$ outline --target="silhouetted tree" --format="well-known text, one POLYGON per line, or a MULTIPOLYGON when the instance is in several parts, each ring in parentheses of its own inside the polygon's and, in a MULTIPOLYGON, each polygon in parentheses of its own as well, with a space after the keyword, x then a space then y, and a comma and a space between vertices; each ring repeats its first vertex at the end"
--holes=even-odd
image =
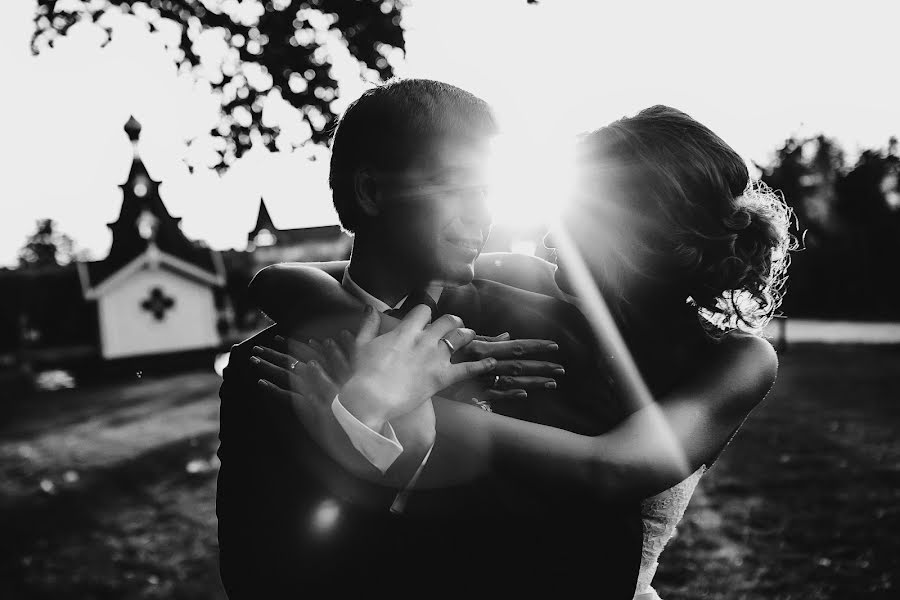
MULTIPOLYGON (((115 32, 107 13, 128 13, 147 24, 150 31, 175 27, 180 33, 177 49, 171 48, 180 70, 200 73, 201 58, 195 45, 201 36, 213 34, 221 38, 228 50, 221 65, 203 65, 218 74, 208 81, 221 100, 222 121, 210 133, 224 141, 217 170, 222 170, 251 147, 255 137, 270 150, 274 150, 279 128, 263 120, 263 99, 274 93, 299 110, 301 118, 309 125, 311 142, 326 142, 336 117, 333 101, 339 96, 338 83, 332 76, 332 43, 342 44, 360 64, 361 76, 369 80, 388 79, 394 74, 390 56, 406 49, 400 15, 406 0, 236 0, 213 2, 200 0, 37 0, 32 51, 38 53, 80 21, 92 22, 105 31, 107 43, 115 32)), ((527 0, 527 4, 536 4, 538 0, 527 0)))
POLYGON ((892 138, 887 150, 865 150, 854 166, 848 170, 842 149, 832 140, 822 135, 802 140, 788 139, 768 166, 762 167, 762 179, 772 187, 781 190, 797 216, 801 231, 806 231, 804 249, 793 256, 789 293, 785 299, 784 310, 787 315, 844 318, 900 318, 900 309, 893 300, 900 291, 900 284, 893 275, 896 263, 900 258, 900 213, 888 200, 888 194, 900 201, 900 159, 897 155, 897 142, 892 138))
POLYGON ((892 139, 887 151, 879 150, 865 150, 860 156, 855 166, 838 182, 838 195, 839 201, 836 207, 842 218, 852 225, 876 225, 889 218, 894 211, 887 201, 887 195, 892 188, 897 189, 897 173, 900 168, 900 159, 897 155, 896 140, 892 139))
POLYGON ((217 75, 209 83, 221 99, 222 121, 210 134, 225 140, 218 169, 224 168, 251 147, 251 136, 256 137, 269 149, 274 149, 278 128, 263 121, 263 99, 273 91, 299 110, 302 118, 310 125, 312 142, 324 143, 335 118, 332 102, 338 95, 337 82, 332 76, 333 56, 329 48, 331 41, 342 43, 361 64, 362 74, 370 79, 389 78, 394 73, 387 56, 405 48, 400 16, 403 0, 275 0, 210 3, 199 0, 71 0, 64 3, 57 0, 38 0, 32 51, 38 53, 80 21, 92 21, 105 30, 108 42, 114 33, 112 24, 104 16, 113 11, 130 14, 146 23, 151 32, 161 28, 176 26, 180 31, 178 47, 172 49, 179 68, 197 73, 201 64, 196 44, 201 35, 213 34, 221 37, 228 49, 217 75))
POLYGON ((837 210, 845 229, 842 242, 853 264, 843 282, 860 300, 865 314, 874 318, 897 318, 897 295, 900 291, 896 265, 900 259, 900 213, 888 202, 888 194, 898 192, 897 178, 900 171, 900 159, 896 151, 896 143, 893 139, 886 150, 867 150, 862 153, 854 167, 837 182, 837 210))
POLYGON ((37 268, 58 266, 67 264, 78 258, 73 240, 67 235, 56 230, 54 221, 50 219, 42 219, 37 222, 36 231, 28 237, 25 244, 18 254, 19 267, 24 268, 37 268))
POLYGON ((805 139, 789 138, 777 152, 774 161, 768 166, 757 165, 762 171, 762 179, 771 187, 782 191, 786 199, 812 236, 809 242, 816 244, 819 233, 835 229, 838 225, 834 213, 836 202, 836 184, 844 168, 844 154, 839 145, 832 139, 821 135, 805 139))

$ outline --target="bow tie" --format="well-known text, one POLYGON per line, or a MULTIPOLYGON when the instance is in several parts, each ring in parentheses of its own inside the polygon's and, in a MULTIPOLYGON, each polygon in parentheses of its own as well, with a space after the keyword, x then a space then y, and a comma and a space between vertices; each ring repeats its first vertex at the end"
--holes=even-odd
POLYGON ((423 304, 428 305, 432 312, 432 320, 438 316, 436 303, 425 290, 419 290, 408 295, 402 304, 398 307, 384 311, 384 314, 400 319, 404 318, 415 305, 423 304))

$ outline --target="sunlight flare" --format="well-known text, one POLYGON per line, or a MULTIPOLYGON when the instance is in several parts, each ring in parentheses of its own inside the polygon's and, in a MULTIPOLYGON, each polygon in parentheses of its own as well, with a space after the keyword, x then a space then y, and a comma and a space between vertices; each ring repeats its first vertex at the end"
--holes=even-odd
POLYGON ((614 319, 593 278, 584 259, 565 229, 557 224, 553 230, 553 239, 558 248, 560 260, 564 260, 568 278, 579 301, 579 307, 587 319, 600 349, 609 364, 611 374, 621 388, 625 398, 637 398, 637 405, 630 408, 635 412, 630 418, 643 418, 658 434, 652 442, 672 468, 683 478, 687 477, 691 472, 685 452, 646 384, 616 324, 614 319))
POLYGON ((516 135, 507 133, 499 136, 494 140, 488 166, 489 202, 496 223, 512 227, 526 228, 548 223, 554 220, 569 200, 574 179, 574 140, 567 136, 534 133, 516 135))

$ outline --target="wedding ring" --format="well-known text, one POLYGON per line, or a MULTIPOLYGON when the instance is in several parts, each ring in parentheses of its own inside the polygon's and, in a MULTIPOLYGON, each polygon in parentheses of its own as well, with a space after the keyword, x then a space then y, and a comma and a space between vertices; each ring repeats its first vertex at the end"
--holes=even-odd
POLYGON ((293 371, 297 365, 301 361, 297 360, 294 360, 292 364, 291 364, 289 368, 293 371))
POLYGON ((500 381, 500 377, 499 375, 495 375, 492 382, 490 386, 491 389, 498 389, 499 381, 500 381))
POLYGON ((443 337, 439 339, 442 342, 449 348, 451 355, 455 353, 455 349, 452 343, 446 338, 443 337))

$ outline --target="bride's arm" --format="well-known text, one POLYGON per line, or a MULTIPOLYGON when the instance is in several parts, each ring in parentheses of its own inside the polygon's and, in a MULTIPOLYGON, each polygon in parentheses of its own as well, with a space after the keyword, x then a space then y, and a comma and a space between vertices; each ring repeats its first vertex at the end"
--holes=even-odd
POLYGON ((475 262, 475 277, 482 279, 487 279, 518 288, 549 296, 565 299, 566 295, 558 287, 555 280, 556 265, 534 256, 515 253, 498 252, 494 253, 482 253, 475 262))
MULTIPOLYGON (((455 483, 489 471, 517 475, 543 485, 576 486, 604 497, 646 497, 673 485, 702 464, 711 462, 756 404, 762 400, 773 383, 777 369, 777 357, 767 341, 752 336, 736 335, 721 342, 701 373, 655 402, 650 396, 604 308, 599 314, 590 315, 605 353, 619 358, 610 363, 620 384, 617 392, 642 407, 609 433, 592 437, 488 413, 475 408, 435 398, 438 442, 419 483, 422 487, 455 483)), ((306 302, 330 309, 337 306, 358 307, 360 303, 345 293, 332 277, 307 267, 276 267, 267 269, 281 278, 267 280, 282 290, 286 284, 306 302)), ((283 319, 297 310, 276 315, 283 319)))
MULTIPOLYGON (((320 314, 360 305, 337 286, 347 265, 347 260, 315 263, 279 263, 261 269, 254 277, 247 288, 250 302, 281 324, 290 325, 305 313, 320 314), (303 312, 299 312, 293 301, 297 298, 304 298, 303 312)), ((509 253, 486 253, 479 256, 475 264, 476 276, 549 296, 564 297, 554 280, 555 265, 532 256, 509 253)))
MULTIPOLYGON (((563 487, 574 485, 607 499, 648 497, 676 484, 702 465, 710 463, 728 442, 752 410, 766 395, 773 385, 777 371, 777 357, 770 343, 758 337, 737 333, 728 337, 717 346, 718 351, 704 362, 704 369, 661 398, 653 399, 604 301, 595 288, 587 286, 583 291, 583 310, 616 385, 614 393, 639 409, 608 433, 592 437, 494 415, 481 415, 459 406, 436 403, 437 431, 452 436, 455 455, 470 449, 476 457, 486 457, 498 472, 515 473, 546 485, 563 487)), ((432 476, 437 475, 440 464, 437 459, 432 467, 432 476)), ((429 479, 423 478, 422 485, 428 485, 429 479)))
POLYGON ((422 487, 440 486, 443 480, 453 479, 455 465, 470 461, 482 468, 536 482, 549 488, 567 489, 578 488, 606 499, 647 497, 674 485, 702 464, 709 464, 727 443, 749 413, 764 397, 773 383, 778 362, 771 346, 763 339, 747 336, 724 341, 704 372, 664 397, 634 413, 609 433, 592 437, 484 412, 468 406, 436 399, 434 403, 439 442, 419 483, 422 487))
POLYGON ((362 307, 362 303, 345 292, 338 284, 348 261, 335 261, 326 263, 281 263, 268 266, 258 271, 249 284, 247 292, 250 302, 281 325, 289 327, 301 321, 306 314, 325 315, 362 307), (296 306, 296 298, 303 298, 303 307, 296 306))

